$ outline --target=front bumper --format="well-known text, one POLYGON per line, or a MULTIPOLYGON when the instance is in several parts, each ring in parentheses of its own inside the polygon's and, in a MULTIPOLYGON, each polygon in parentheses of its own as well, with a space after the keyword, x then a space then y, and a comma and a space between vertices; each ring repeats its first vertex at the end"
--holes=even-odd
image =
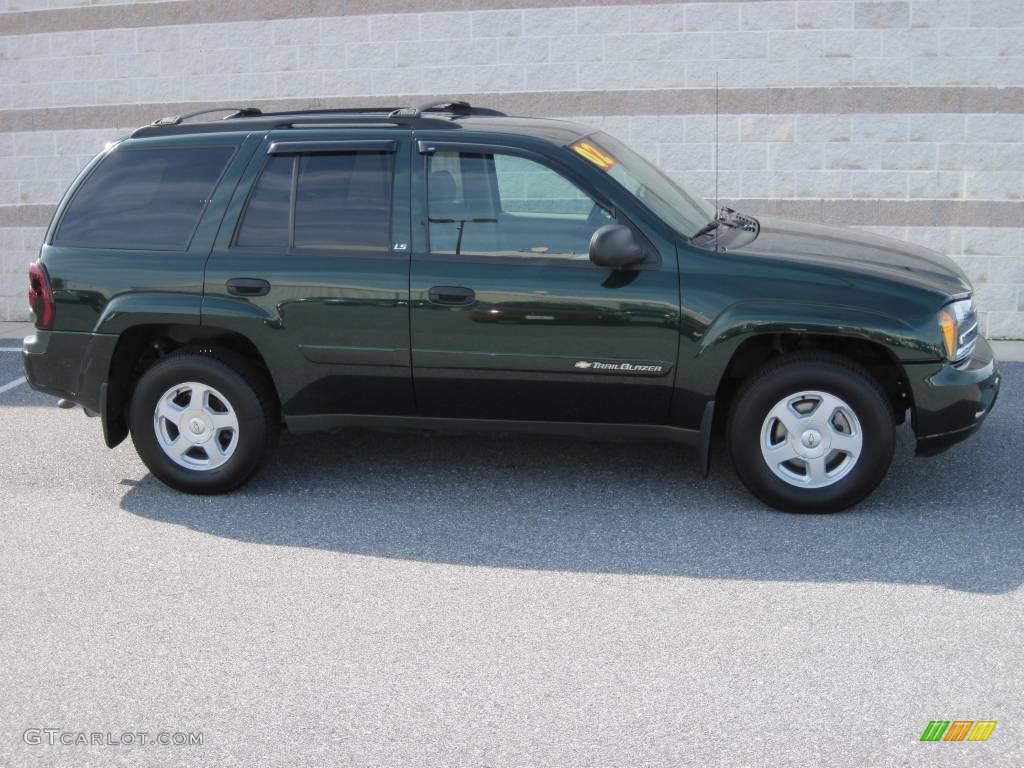
POLYGON ((1001 378, 991 347, 984 338, 980 337, 973 353, 965 362, 955 365, 945 362, 907 364, 906 369, 913 396, 913 426, 917 437, 916 456, 933 456, 966 439, 979 429, 997 401, 1001 378))

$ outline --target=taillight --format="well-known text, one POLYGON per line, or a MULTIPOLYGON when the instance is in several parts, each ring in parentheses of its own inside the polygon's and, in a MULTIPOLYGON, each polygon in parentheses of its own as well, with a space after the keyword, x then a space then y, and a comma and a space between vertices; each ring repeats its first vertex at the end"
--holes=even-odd
POLYGON ((52 328, 55 311, 55 307, 46 270, 38 260, 29 265, 29 285, 28 299, 30 308, 34 314, 36 327, 45 330, 52 328))

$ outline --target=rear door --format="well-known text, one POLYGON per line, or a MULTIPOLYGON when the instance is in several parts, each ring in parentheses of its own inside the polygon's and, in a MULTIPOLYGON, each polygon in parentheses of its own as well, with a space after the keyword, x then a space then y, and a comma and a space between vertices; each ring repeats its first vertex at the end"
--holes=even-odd
POLYGON ((321 130, 271 132, 252 161, 235 193, 206 270, 203 324, 226 327, 250 338, 266 360, 276 381, 286 416, 338 413, 409 413, 413 407, 409 353, 408 257, 409 223, 408 133, 346 131, 333 134, 321 130))
POLYGON ((412 358, 418 410, 425 416, 657 424, 667 422, 678 339, 678 283, 674 248, 651 244, 657 258, 637 271, 614 271, 591 264, 588 253, 589 240, 595 229, 616 220, 628 224, 620 211, 567 165, 522 146, 481 142, 453 142, 418 133, 414 156, 414 252, 411 267, 412 358))

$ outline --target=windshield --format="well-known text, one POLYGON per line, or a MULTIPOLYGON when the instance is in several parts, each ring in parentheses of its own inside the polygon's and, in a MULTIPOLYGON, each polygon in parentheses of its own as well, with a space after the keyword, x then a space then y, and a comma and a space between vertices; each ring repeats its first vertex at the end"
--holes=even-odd
POLYGON ((636 197, 673 228, 687 237, 691 237, 716 218, 715 207, 703 199, 687 191, 650 162, 621 142, 600 130, 572 144, 570 148, 604 171, 636 197))

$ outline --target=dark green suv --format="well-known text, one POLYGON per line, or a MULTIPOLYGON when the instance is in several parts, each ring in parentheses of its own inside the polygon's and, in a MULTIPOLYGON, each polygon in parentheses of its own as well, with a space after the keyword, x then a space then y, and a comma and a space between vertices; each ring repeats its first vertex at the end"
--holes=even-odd
POLYGON ((968 280, 951 260, 930 251, 860 232, 746 215, 696 198, 616 139, 569 122, 510 117, 458 101, 407 108, 265 113, 249 108, 209 122, 166 117, 107 147, 79 176, 60 203, 30 274, 30 300, 38 330, 23 343, 26 375, 33 388, 73 401, 101 417, 106 444, 116 447, 129 433, 151 473, 176 489, 205 494, 229 491, 249 479, 274 445, 281 425, 294 432, 361 426, 563 433, 596 438, 654 437, 696 447, 706 473, 712 430, 724 430, 737 472, 756 497, 784 511, 834 511, 856 503, 880 483, 893 457, 895 426, 910 414, 920 456, 935 454, 976 431, 995 402, 1000 379, 990 346, 979 333, 968 280))

